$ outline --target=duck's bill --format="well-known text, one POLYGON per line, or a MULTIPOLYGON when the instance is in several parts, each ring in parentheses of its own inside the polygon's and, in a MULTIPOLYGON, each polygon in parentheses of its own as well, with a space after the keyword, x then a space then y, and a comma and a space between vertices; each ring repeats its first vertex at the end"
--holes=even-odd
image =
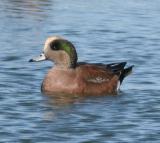
POLYGON ((40 56, 30 59, 29 62, 37 62, 46 60, 46 58, 43 52, 40 56))

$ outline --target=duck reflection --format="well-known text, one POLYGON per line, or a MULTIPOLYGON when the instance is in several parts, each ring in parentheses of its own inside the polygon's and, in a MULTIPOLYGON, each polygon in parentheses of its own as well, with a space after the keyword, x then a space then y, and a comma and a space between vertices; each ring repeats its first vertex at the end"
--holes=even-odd
POLYGON ((59 113, 65 113, 70 114, 71 111, 70 108, 73 105, 81 103, 84 101, 85 101, 86 97, 85 96, 69 95, 48 93, 41 93, 43 94, 45 98, 48 98, 45 100, 48 107, 53 109, 51 110, 46 110, 43 115, 43 120, 47 121, 51 121, 55 120, 59 118, 59 113))
POLYGON ((61 106, 70 105, 82 102, 83 101, 86 99, 86 96, 71 95, 62 94, 58 94, 48 93, 44 92, 46 93, 42 93, 46 95, 44 96, 47 96, 49 100, 48 99, 49 104, 56 106, 61 106))

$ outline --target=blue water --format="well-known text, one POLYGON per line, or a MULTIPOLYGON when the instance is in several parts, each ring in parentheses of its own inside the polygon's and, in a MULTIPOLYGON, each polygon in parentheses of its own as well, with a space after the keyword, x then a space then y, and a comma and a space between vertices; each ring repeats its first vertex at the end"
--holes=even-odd
POLYGON ((101 143, 105 142, 110 143, 160 143, 160 43, 160 0, 95 0, 89 1, 81 0, 77 1, 71 0, 8 0, 0 1, 0 45, 1 49, 0 56, 0 143, 65 143, 101 143), (121 88, 121 91, 118 96, 86 97, 67 97, 65 96, 50 98, 42 94, 40 90, 41 83, 48 69, 52 66, 52 62, 44 62, 32 64, 27 62, 29 59, 41 53, 45 39, 52 35, 60 35, 73 42, 77 49, 80 61, 110 63, 108 62, 126 61, 130 64, 134 64, 135 67, 132 75, 125 80, 121 88))

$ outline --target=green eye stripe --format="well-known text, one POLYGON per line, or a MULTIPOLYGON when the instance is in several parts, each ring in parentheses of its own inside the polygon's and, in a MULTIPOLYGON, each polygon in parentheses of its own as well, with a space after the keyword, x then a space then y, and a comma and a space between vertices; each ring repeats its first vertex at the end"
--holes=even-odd
POLYGON ((63 50, 70 56, 72 56, 73 52, 73 48, 72 50, 73 46, 69 43, 68 43, 65 41, 64 41, 59 44, 59 48, 63 50))

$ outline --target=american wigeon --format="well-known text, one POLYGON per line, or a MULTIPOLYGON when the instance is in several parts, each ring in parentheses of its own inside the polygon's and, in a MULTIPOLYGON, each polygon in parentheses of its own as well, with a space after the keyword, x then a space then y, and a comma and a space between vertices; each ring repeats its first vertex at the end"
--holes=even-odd
POLYGON ((46 41, 44 47, 43 52, 39 57, 31 59, 30 62, 36 62, 45 60, 49 60, 55 62, 55 66, 49 70, 48 74, 45 77, 42 84, 42 90, 43 92, 54 93, 70 94, 83 95, 100 95, 116 93, 124 78, 131 73, 133 65, 127 68, 124 68, 126 64, 126 62, 116 63, 106 64, 108 65, 100 64, 99 64, 77 63, 77 55, 76 50, 73 44, 69 41, 61 37, 56 36, 50 37, 49 37, 46 41))

